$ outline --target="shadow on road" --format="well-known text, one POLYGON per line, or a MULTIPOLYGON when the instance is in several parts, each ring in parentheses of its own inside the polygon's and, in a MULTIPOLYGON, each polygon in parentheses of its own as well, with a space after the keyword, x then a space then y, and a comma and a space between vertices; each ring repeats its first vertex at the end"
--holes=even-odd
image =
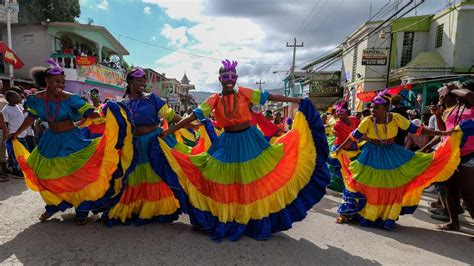
POLYGON ((11 179, 7 182, 4 182, 0 183, 0 201, 4 201, 13 196, 16 196, 27 190, 24 180, 20 179, 11 179))
POLYGON ((0 262, 6 263, 13 262, 41 264, 64 263, 78 263, 165 264, 276 264, 380 264, 376 262, 352 255, 337 247, 329 246, 320 247, 305 239, 293 239, 282 233, 275 234, 269 241, 256 241, 245 237, 236 242, 213 243, 204 233, 192 229, 189 225, 179 222, 171 224, 154 224, 140 227, 128 226, 119 226, 108 228, 96 223, 89 224, 85 226, 78 226, 73 223, 72 218, 67 218, 63 221, 56 219, 43 224, 38 223, 30 226, 10 241, 2 245, 0 250, 0 262))
POLYGON ((363 227, 357 224, 350 224, 351 227, 358 227, 356 229, 361 230, 389 238, 406 245, 415 247, 449 258, 469 264, 474 263, 474 241, 471 241, 467 235, 455 232, 438 231, 434 229, 429 229, 417 227, 405 226, 398 223, 395 230, 389 231, 376 228, 363 227))

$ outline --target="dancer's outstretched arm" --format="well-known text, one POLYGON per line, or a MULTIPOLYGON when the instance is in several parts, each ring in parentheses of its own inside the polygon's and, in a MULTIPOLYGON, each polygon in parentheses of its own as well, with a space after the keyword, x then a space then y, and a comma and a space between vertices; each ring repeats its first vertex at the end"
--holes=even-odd
POLYGON ((301 98, 293 97, 284 96, 284 95, 269 94, 268 99, 269 101, 284 102, 292 102, 300 104, 301 98))
POLYGON ((173 134, 178 130, 186 126, 197 118, 195 114, 193 113, 188 117, 184 119, 182 119, 170 129, 163 131, 160 137, 164 138, 169 135, 172 134, 173 134))

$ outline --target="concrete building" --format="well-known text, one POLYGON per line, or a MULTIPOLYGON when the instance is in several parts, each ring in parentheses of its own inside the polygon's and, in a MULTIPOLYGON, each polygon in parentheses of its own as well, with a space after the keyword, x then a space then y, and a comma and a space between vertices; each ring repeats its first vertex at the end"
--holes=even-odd
POLYGON ((383 22, 381 21, 369 21, 346 38, 342 45, 342 71, 341 80, 353 109, 362 110, 362 104, 356 97, 356 93, 384 89, 388 83, 388 87, 408 83, 413 83, 413 90, 424 94, 423 99, 425 105, 428 98, 435 93, 439 86, 429 86, 423 79, 431 80, 435 77, 445 77, 452 76, 454 81, 465 74, 474 73, 474 37, 472 25, 474 25, 474 0, 465 0, 450 6, 436 14, 401 18, 381 28, 380 32, 372 35, 358 44, 354 48, 350 48, 383 22))
MULTIPOLYGON (((45 66, 44 60, 51 58, 55 59, 65 70, 66 80, 66 90, 85 96, 91 88, 98 88, 101 92, 103 98, 119 99, 123 95, 125 88, 124 70, 120 68, 124 56, 130 53, 110 33, 105 27, 85 24, 64 22, 37 22, 25 24, 17 24, 12 27, 12 36, 13 46, 17 54, 23 61, 25 65, 22 69, 15 71, 15 80, 26 85, 33 85, 28 71, 35 66, 45 66)), ((6 31, 2 31, 2 36, 6 36, 6 31)))
POLYGON ((145 68, 144 70, 146 74, 147 80, 147 85, 146 87, 147 91, 154 93, 158 95, 163 99, 167 99, 168 95, 168 91, 169 90, 165 89, 165 83, 166 85, 169 81, 170 80, 166 78, 164 74, 161 74, 149 68, 145 68))

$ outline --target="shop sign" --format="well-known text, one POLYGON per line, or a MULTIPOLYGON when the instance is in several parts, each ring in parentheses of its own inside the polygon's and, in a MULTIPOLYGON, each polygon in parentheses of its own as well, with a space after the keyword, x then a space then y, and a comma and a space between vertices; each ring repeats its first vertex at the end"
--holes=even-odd
POLYGON ((178 103, 179 99, 179 95, 176 93, 169 93, 168 96, 168 103, 170 104, 174 104, 178 103))
POLYGON ((369 49, 364 49, 362 55, 362 65, 386 65, 387 63, 388 53, 388 49, 384 48, 371 48, 369 49))

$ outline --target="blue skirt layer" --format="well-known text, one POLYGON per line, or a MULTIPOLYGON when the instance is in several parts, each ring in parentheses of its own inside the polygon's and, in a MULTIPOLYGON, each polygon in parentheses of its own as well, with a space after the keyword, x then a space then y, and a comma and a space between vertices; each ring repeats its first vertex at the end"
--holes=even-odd
MULTIPOLYGON (((168 185, 172 188, 180 202, 182 210, 190 216, 190 220, 193 225, 209 232, 212 239, 218 241, 225 239, 233 241, 238 240, 243 234, 259 240, 268 239, 272 233, 290 229, 293 223, 304 219, 308 211, 325 195, 330 176, 326 163, 328 155, 328 147, 323 124, 318 113, 308 98, 300 103, 299 111, 303 113, 310 129, 312 138, 318 155, 314 158, 316 165, 312 173, 308 173, 310 180, 297 194, 296 199, 286 205, 284 209, 257 220, 249 220, 247 224, 243 224, 235 222, 221 222, 208 211, 203 211, 193 206, 180 184, 175 174, 168 173, 165 177, 168 185)), ((223 132, 212 145, 208 152, 212 156, 222 162, 244 162, 257 157, 271 146, 259 130, 253 126, 243 131, 231 133, 223 132)), ((153 169, 163 167, 163 163, 151 162, 153 169)))

